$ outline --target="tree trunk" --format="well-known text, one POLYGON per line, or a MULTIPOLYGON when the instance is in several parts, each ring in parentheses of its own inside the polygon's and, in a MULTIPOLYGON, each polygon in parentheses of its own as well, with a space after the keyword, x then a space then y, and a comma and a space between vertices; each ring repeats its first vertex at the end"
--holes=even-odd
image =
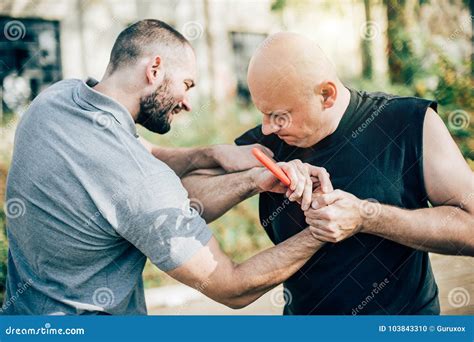
POLYGON ((387 38, 388 44, 387 48, 388 56, 389 76, 392 83, 411 84, 412 78, 416 70, 415 69, 413 58, 414 58, 409 35, 407 30, 408 24, 405 13, 406 0, 386 0, 387 12, 387 20, 388 24, 387 31, 387 38))
MULTIPOLYGON (((362 46, 361 45, 362 51, 362 74, 364 78, 368 79, 372 79, 373 71, 373 66, 372 59, 373 61, 372 52, 372 39, 366 35, 364 35, 361 42, 362 46)), ((370 7, 371 5, 370 0, 364 0, 365 18, 366 23, 371 23, 371 16, 370 7)))

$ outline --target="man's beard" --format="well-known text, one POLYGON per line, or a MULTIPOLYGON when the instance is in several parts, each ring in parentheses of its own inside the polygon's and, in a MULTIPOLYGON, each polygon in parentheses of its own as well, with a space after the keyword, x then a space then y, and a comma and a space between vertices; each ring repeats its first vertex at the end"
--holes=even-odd
POLYGON ((140 98, 140 108, 136 122, 140 124, 149 130, 156 133, 163 134, 167 133, 171 129, 169 116, 172 115, 172 110, 178 105, 170 94, 169 89, 170 80, 165 75, 165 77, 161 85, 151 94, 140 98))

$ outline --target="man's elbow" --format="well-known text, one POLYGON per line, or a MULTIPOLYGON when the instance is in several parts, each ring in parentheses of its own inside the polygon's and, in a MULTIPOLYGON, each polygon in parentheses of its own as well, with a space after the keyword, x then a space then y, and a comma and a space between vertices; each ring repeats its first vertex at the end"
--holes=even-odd
MULTIPOLYGON (((229 279, 227 285, 219 286, 219 290, 211 295, 212 294, 208 294, 211 298, 220 303, 230 308, 235 309, 241 309, 247 306, 256 300, 259 296, 255 296, 253 291, 244 283, 241 277, 236 275, 232 277, 232 280, 229 279)), ((238 265, 234 264, 234 268, 238 265)))
POLYGON ((254 301, 243 295, 241 296, 229 296, 218 300, 220 303, 232 309, 236 310, 241 309, 246 307, 254 301))

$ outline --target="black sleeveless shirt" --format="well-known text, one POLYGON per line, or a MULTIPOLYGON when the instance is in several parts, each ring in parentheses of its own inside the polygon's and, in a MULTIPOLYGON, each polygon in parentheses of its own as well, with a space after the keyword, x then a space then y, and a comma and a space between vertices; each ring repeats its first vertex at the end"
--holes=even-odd
MULTIPOLYGON (((333 187, 351 193, 361 199, 372 199, 381 203, 408 209, 428 208, 428 198, 424 185, 422 155, 422 141, 424 116, 428 107, 437 108, 436 103, 423 99, 411 97, 398 97, 382 93, 372 93, 350 90, 351 96, 350 103, 335 132, 310 148, 300 148, 288 145, 275 135, 263 136, 260 125, 246 132, 234 141, 239 145, 261 143, 274 151, 276 161, 288 161, 296 159, 318 166, 325 167, 330 174, 333 187)), ((439 314, 438 290, 433 275, 428 254, 374 235, 360 233, 338 243, 327 243, 297 272, 284 283, 287 301, 284 314, 356 315, 361 314, 381 315, 416 314, 439 314)), ((297 203, 288 202, 283 195, 271 193, 261 193, 259 206, 260 220, 271 240, 277 244, 296 234, 307 227, 304 214, 297 203)))

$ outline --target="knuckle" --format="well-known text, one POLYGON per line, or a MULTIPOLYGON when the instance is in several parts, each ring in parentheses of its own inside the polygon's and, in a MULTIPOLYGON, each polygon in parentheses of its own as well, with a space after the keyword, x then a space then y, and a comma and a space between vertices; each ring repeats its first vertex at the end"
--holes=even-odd
POLYGON ((325 216, 330 220, 334 219, 334 212, 332 208, 327 208, 327 210, 325 212, 325 216))

